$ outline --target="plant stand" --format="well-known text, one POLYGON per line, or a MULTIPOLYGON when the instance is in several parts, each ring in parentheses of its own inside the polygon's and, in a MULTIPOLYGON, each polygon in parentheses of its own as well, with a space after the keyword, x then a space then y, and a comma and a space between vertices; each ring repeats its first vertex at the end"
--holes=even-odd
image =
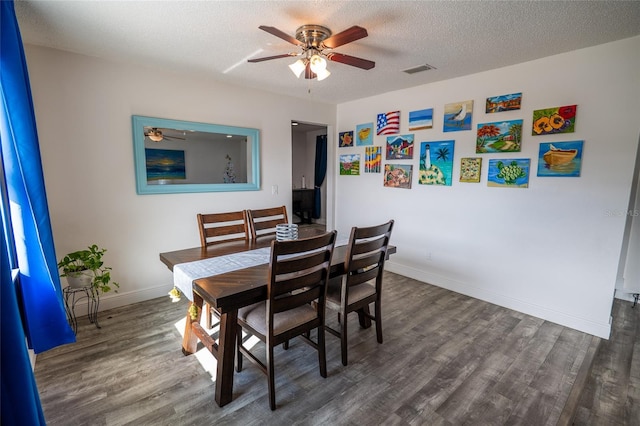
POLYGON ((75 335, 77 332, 77 318, 75 314, 75 307, 77 302, 85 298, 87 299, 87 315, 91 323, 95 324, 96 328, 101 328, 98 322, 99 292, 91 285, 87 285, 79 288, 65 287, 63 291, 65 306, 68 322, 72 327, 75 335))

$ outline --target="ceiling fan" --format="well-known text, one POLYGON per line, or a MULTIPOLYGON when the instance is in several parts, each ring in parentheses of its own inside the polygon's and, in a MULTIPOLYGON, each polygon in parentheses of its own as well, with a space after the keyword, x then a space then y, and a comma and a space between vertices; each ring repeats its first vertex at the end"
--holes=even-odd
MULTIPOLYGON (((169 136, 164 134, 163 129, 152 127, 144 127, 144 136, 155 142, 159 142, 165 139, 168 140, 187 140, 183 137, 173 136, 169 136)), ((167 130, 172 130, 170 129, 164 129, 167 130)))
POLYGON ((326 59, 367 70, 375 68, 375 62, 368 60, 331 51, 335 48, 368 36, 367 29, 357 26, 353 26, 333 36, 330 29, 319 25, 303 25, 297 29, 295 38, 274 27, 268 26, 260 26, 259 28, 290 43, 300 47, 303 51, 247 60, 253 63, 288 57, 303 57, 289 66, 298 78, 304 73, 306 80, 315 78, 322 80, 329 76, 330 72, 326 68, 326 59))

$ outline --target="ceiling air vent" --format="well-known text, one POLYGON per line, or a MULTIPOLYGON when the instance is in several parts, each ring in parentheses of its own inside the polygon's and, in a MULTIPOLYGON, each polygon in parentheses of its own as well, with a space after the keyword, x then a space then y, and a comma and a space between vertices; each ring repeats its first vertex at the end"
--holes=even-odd
POLYGON ((437 69, 436 68, 428 64, 423 64, 425 65, 419 65, 419 66, 404 70, 402 71, 408 74, 413 74, 433 69, 437 69))

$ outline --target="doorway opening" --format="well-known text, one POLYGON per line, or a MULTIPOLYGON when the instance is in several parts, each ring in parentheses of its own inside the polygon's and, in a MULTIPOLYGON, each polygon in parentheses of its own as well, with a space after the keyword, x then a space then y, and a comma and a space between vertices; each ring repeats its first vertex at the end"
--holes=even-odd
POLYGON ((326 141, 327 129, 326 125, 292 121, 291 129, 292 157, 292 222, 298 224, 300 237, 315 235, 326 232, 327 216, 326 210, 327 198, 327 181, 326 176, 322 177, 322 161, 317 162, 316 150, 322 150, 322 140, 324 136, 324 168, 326 173, 327 146, 326 141), (321 184, 317 185, 318 180, 322 180, 321 184))

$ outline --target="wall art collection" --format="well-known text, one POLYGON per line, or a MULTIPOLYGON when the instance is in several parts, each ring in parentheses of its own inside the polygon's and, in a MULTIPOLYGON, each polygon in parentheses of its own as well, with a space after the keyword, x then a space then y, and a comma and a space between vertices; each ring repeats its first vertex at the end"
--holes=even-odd
MULTIPOLYGON (((387 138, 384 147, 386 164, 382 164, 382 146, 374 145, 374 123, 357 124, 356 129, 339 133, 338 148, 347 148, 357 146, 365 146, 364 159, 364 173, 383 173, 383 186, 410 189, 412 184, 413 164, 397 162, 414 159, 414 147, 418 142, 419 152, 418 181, 420 185, 452 186, 454 178, 454 154, 455 140, 425 141, 416 142, 416 134, 400 134, 401 110, 377 114, 375 136, 383 136, 387 138)), ((487 166, 487 187, 528 188, 532 170, 537 170, 537 177, 580 177, 584 140, 568 141, 546 141, 539 144, 537 168, 531 166, 531 158, 489 158, 487 166)), ((520 118, 505 119, 477 124, 475 154, 499 154, 522 152, 524 120, 520 118)), ((533 110, 532 118, 532 136, 540 136, 575 132, 577 104, 533 110)), ((472 129, 474 100, 467 100, 443 105, 443 132, 468 131, 472 129)), ((491 114, 497 117, 503 112, 521 110, 522 96, 520 92, 486 98, 485 114, 491 114)), ((460 157, 459 183, 481 183, 483 158, 479 157, 460 157)), ((409 112, 407 123, 408 131, 418 131, 434 129, 434 108, 425 108, 409 112)), ((360 153, 340 155, 340 175, 360 176, 360 153)))

